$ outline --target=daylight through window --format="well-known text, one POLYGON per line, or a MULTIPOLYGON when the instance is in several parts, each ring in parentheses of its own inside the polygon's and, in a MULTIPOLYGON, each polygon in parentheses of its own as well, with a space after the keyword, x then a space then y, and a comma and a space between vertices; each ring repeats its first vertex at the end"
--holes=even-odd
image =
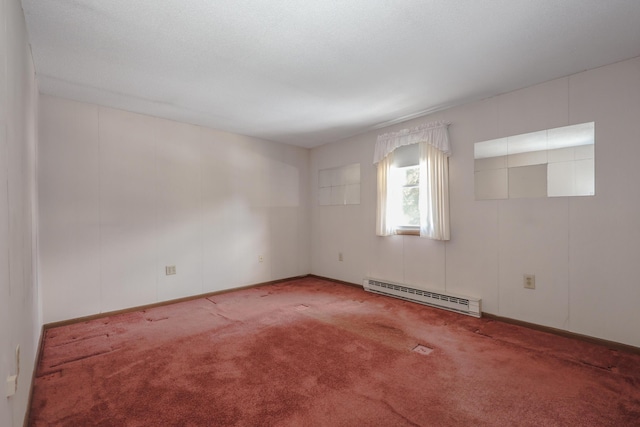
POLYGON ((392 192, 397 193, 392 196, 397 201, 393 204, 395 208, 393 224, 395 224, 396 231, 401 230, 410 230, 412 229, 419 230, 420 222, 420 212, 419 208, 420 196, 420 189, 419 184, 420 180, 419 165, 413 166, 392 168, 392 192))

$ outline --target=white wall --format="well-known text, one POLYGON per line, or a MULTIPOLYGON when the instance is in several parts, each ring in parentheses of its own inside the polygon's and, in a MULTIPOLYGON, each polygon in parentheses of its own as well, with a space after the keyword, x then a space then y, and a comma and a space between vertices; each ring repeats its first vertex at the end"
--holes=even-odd
POLYGON ((200 127, 42 95, 40 99, 39 182, 40 206, 40 252, 44 323, 52 322, 309 273, 308 150, 200 127), (165 276, 165 265, 177 265, 177 275, 165 276))
POLYGON ((34 363, 41 325, 36 265, 36 211, 36 139, 37 89, 20 0, 0 0, 0 383, 2 387, 0 397, 0 426, 22 426, 26 411, 34 363), (17 394, 5 399, 5 382, 7 377, 17 373, 16 348, 20 345, 20 369, 17 394))
POLYGON ((311 222, 312 230, 311 273, 356 283, 367 276, 482 297, 484 311, 498 315, 628 344, 640 347, 640 309, 640 282, 637 272, 640 249, 640 147, 640 57, 473 103, 313 149, 311 153, 311 222), (450 161, 450 187, 452 240, 446 243, 410 236, 375 237, 375 171, 371 163, 377 135, 438 119, 451 121, 450 133, 454 154, 450 161), (474 201, 473 144, 480 141, 595 120, 596 132, 596 196, 474 201), (317 170, 361 162, 362 184, 361 205, 319 206, 317 200, 317 170), (524 273, 536 274, 536 290, 523 289, 524 273), (344 262, 338 262, 338 252, 344 252, 344 262))

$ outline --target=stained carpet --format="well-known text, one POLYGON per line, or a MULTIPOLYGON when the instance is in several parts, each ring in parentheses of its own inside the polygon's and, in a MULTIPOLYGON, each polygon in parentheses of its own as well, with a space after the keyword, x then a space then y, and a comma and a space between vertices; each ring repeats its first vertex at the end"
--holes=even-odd
POLYGON ((640 426, 640 356, 496 321, 472 318, 374 294, 355 288, 315 278, 306 278, 48 329, 36 374, 30 418, 31 426, 571 426, 640 426))

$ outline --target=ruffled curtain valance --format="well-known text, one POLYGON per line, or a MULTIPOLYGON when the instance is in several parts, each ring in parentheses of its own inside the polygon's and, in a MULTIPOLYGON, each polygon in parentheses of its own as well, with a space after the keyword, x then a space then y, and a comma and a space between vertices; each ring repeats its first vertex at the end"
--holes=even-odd
POLYGON ((437 121, 428 123, 412 128, 404 129, 397 132, 388 133, 378 136, 375 148, 374 155, 373 164, 377 164, 389 154, 399 147, 417 143, 424 142, 436 148, 447 156, 451 156, 451 150, 448 135, 448 130, 449 122, 437 121))

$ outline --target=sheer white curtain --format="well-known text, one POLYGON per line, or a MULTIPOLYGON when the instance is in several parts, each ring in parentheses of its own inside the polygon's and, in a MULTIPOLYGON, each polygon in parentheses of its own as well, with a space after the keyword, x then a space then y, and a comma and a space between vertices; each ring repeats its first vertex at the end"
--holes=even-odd
POLYGON ((399 147, 412 144, 420 144, 420 236, 438 240, 450 240, 449 213, 448 167, 448 159, 451 153, 448 135, 448 122, 437 121, 416 127, 378 136, 374 154, 374 162, 377 166, 377 195, 376 235, 387 236, 395 232, 395 226, 392 215, 394 211, 393 203, 398 203, 397 199, 392 201, 391 183, 393 160, 393 151, 399 147))
POLYGON ((393 202, 390 192, 388 191, 391 180, 391 170, 393 163, 393 152, 391 152, 377 164, 377 205, 376 228, 376 234, 380 236, 387 236, 393 234, 395 230, 392 218, 391 218, 393 210, 392 202, 393 202))
POLYGON ((419 183, 420 193, 419 207, 420 213, 420 236, 438 240, 450 240, 449 217, 448 168, 448 155, 426 142, 420 142, 420 179, 419 183))

